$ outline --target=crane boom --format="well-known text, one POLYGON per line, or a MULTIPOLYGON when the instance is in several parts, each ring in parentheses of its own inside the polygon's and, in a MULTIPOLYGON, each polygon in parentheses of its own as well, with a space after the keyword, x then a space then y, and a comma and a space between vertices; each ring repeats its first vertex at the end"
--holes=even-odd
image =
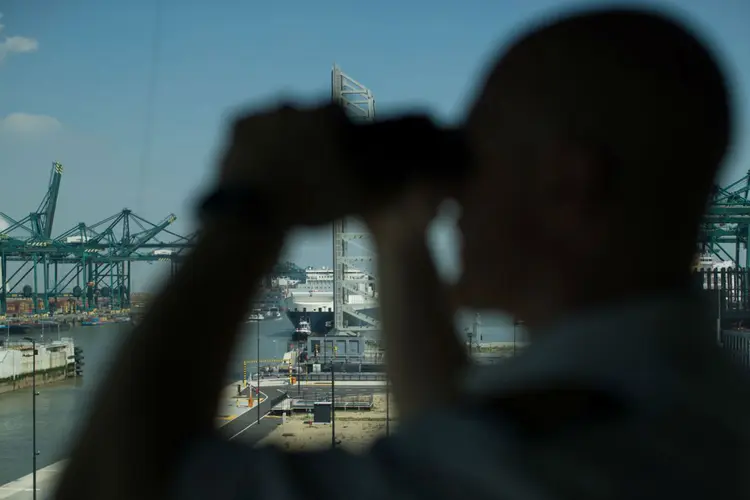
POLYGON ((36 211, 30 214, 30 222, 35 233, 35 237, 44 241, 51 239, 53 225, 63 169, 63 165, 58 162, 53 162, 47 191, 39 206, 36 211))

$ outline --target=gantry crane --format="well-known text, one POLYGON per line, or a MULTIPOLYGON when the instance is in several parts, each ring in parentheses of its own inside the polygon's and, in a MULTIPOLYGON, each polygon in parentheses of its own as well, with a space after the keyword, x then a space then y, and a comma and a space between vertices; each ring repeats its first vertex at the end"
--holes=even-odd
MULTIPOLYGON (((62 175, 64 168, 62 164, 56 161, 52 164, 48 186, 42 201, 36 211, 32 212, 26 217, 17 221, 2 212, 0 216, 9 226, 0 232, 0 314, 4 314, 7 304, 8 293, 7 280, 8 273, 7 260, 9 256, 17 256, 20 249, 29 246, 39 247, 48 245, 51 237, 62 175), (26 238, 13 236, 20 232, 25 233, 26 238)), ((32 269, 35 270, 40 258, 40 255, 32 255, 32 269)), ((46 255, 41 258, 46 260, 46 255)))
POLYGON ((130 265, 134 260, 151 262, 167 260, 193 245, 193 240, 167 230, 177 218, 171 213, 160 223, 154 224, 126 209, 93 225, 81 223, 52 239, 53 225, 63 166, 55 161, 52 168, 48 189, 38 209, 25 218, 17 220, 0 211, 0 216, 8 225, 0 234, 0 316, 6 314, 8 298, 31 298, 34 313, 51 312, 52 299, 64 297, 83 301, 85 310, 95 308, 99 297, 111 298, 113 308, 127 307, 130 302, 130 265), (159 233, 169 234, 170 241, 157 240, 159 233), (15 264, 15 269, 9 273, 8 262, 15 264), (131 226, 137 227, 141 231, 131 232, 131 226))
POLYGON ((725 187, 716 186, 700 229, 699 243, 701 252, 713 254, 723 260, 731 260, 736 268, 750 268, 750 253, 746 251, 750 233, 750 170, 744 177, 725 187), (743 262, 741 249, 745 249, 743 262))

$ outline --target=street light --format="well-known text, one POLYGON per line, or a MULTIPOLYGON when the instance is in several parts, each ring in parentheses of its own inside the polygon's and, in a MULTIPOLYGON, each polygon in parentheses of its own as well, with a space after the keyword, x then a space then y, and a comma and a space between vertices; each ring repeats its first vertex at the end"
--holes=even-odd
POLYGON ((332 440, 332 448, 336 448, 335 435, 335 363, 334 361, 335 353, 332 353, 331 370, 331 426, 332 432, 331 436, 332 440))
POLYGON ((257 384, 256 388, 257 394, 257 424, 259 424, 261 418, 260 411, 260 381, 261 377, 260 372, 260 321, 256 319, 255 321, 256 325, 257 349, 256 348, 257 368, 257 384))
POLYGON ((516 353, 516 339, 517 335, 516 334, 516 330, 518 326, 522 326, 524 325, 524 321, 520 319, 514 318, 513 323, 513 354, 515 357, 516 353))
POLYGON ((32 368, 32 444, 33 452, 32 456, 33 472, 33 499, 36 500, 37 496, 37 479, 36 475, 37 471, 37 456, 39 452, 36 445, 36 398, 38 394, 36 390, 36 360, 37 352, 36 343, 34 339, 30 337, 25 337, 25 340, 30 341, 32 344, 33 359, 32 368))
POLYGON ((386 435, 389 436, 390 432, 390 415, 389 411, 390 391, 390 379, 386 371, 386 435))
POLYGON ((6 331, 6 346, 10 347, 10 330, 11 324, 6 319, 6 323, 4 325, 0 325, 0 328, 4 328, 6 331))

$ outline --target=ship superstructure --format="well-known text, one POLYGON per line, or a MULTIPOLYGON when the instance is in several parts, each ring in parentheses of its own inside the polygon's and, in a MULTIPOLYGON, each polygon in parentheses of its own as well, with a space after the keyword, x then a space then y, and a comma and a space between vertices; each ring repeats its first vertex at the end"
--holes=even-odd
MULTIPOLYGON (((334 319, 334 270, 326 267, 316 268, 310 267, 305 270, 305 281, 287 288, 287 295, 284 304, 289 318, 295 327, 302 321, 306 321, 314 334, 325 334, 330 328, 334 319)), ((365 271, 349 267, 346 272, 348 279, 357 283, 357 294, 348 294, 346 305, 356 311, 377 317, 377 294, 372 283, 372 277, 365 271)))

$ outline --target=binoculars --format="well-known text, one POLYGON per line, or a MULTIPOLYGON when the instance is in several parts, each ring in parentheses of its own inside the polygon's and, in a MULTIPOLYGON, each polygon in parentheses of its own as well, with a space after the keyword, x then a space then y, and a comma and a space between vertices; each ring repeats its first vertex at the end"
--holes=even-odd
POLYGON ((463 128, 440 128, 430 119, 423 115, 405 115, 397 118, 363 123, 352 123, 346 146, 358 157, 357 168, 361 168, 368 182, 387 183, 396 188, 407 183, 419 181, 454 183, 461 182, 472 170, 473 164, 463 128))
MULTIPOLYGON (((354 173, 372 199, 381 197, 385 199, 396 194, 409 185, 421 182, 449 186, 460 184, 473 169, 473 164, 463 128, 441 128, 425 115, 403 115, 398 118, 360 123, 347 121, 342 146, 348 150, 356 160, 353 165, 354 173)), ((224 186, 213 192, 203 200, 199 209, 202 214, 227 211, 239 211, 248 216, 258 217, 264 212, 253 205, 259 203, 271 203, 260 190, 247 186, 235 188, 224 186)), ((372 204, 371 200, 363 201, 363 205, 372 204)))

